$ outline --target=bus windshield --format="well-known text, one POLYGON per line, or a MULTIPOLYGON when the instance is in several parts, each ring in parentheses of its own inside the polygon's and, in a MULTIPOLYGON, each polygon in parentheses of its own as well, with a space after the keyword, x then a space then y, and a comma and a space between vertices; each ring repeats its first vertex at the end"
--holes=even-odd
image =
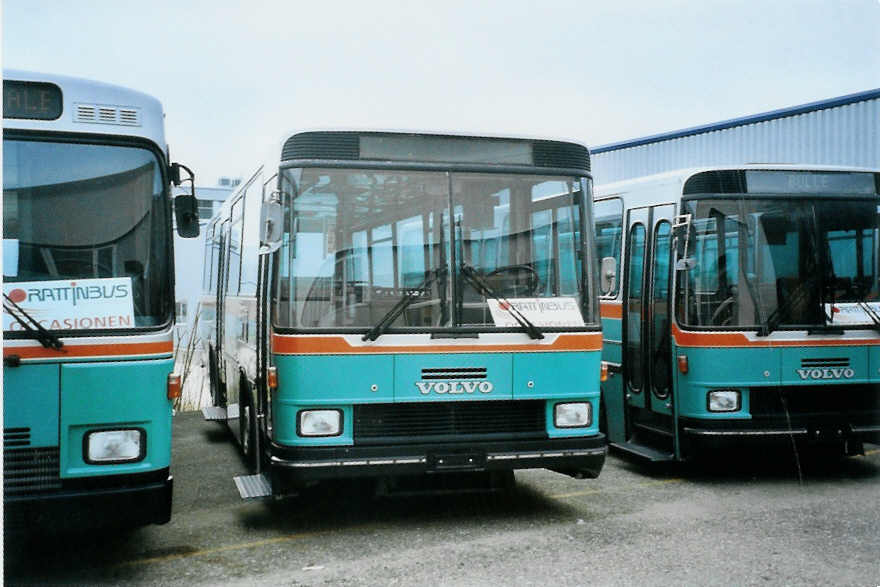
POLYGON ((820 197, 708 197, 684 202, 684 211, 692 215, 686 258, 677 271, 678 321, 684 325, 703 327, 759 328, 767 333, 775 328, 852 327, 874 326, 877 321, 878 272, 878 201, 874 198, 856 198, 831 195, 820 197))
POLYGON ((516 303, 569 308, 556 314, 567 318, 556 326, 581 326, 594 322, 593 310, 582 297, 586 253, 582 253, 583 178, 523 174, 297 168, 282 173, 286 223, 278 278, 276 325, 283 327, 310 328, 369 328, 386 319, 404 297, 404 306, 390 325, 396 328, 422 329, 459 327, 480 330, 518 327, 503 311, 504 300, 516 303), (498 296, 493 298, 473 282, 474 274, 498 296))
MULTIPOLYGON (((165 324, 171 317, 170 289, 168 195, 163 186, 160 161, 150 149, 137 147, 9 138, 3 140, 3 195, 4 291, 48 330, 83 330, 147 327, 165 324)), ((16 323, 4 315, 4 329, 17 330, 16 323)))

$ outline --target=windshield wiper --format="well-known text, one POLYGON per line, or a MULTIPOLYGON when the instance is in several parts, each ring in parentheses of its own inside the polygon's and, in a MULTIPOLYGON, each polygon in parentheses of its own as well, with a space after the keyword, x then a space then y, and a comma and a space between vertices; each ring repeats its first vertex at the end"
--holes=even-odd
POLYGON ((45 348, 51 348, 59 351, 64 345, 60 338, 46 329, 36 320, 15 302, 4 292, 4 300, 3 308, 31 337, 39 342, 45 348))
POLYGON ((505 298, 496 293, 479 275, 473 267, 462 261, 460 265, 462 275, 468 279, 479 293, 485 297, 494 299, 499 302, 500 307, 505 310, 522 326, 532 339, 544 339, 543 333, 511 303, 505 298))
POLYGON ((374 341, 385 332, 385 331, 413 301, 420 297, 417 292, 421 292, 435 281, 439 277, 447 272, 446 266, 438 269, 428 271, 425 278, 420 284, 413 288, 407 290, 403 297, 362 337, 362 341, 374 341))

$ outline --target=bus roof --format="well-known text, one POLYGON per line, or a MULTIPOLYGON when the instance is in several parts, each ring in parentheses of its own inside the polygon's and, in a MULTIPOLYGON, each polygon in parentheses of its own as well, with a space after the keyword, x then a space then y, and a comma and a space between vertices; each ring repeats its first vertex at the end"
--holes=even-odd
POLYGON ((3 69, 4 89, 4 129, 18 129, 65 133, 79 133, 148 138, 164 151, 166 147, 164 132, 164 115, 160 101, 150 95, 124 87, 91 80, 55 74, 48 74, 9 69, 3 69), (9 82, 17 82, 51 84, 61 89, 61 114, 53 119, 39 119, 20 117, 8 118, 7 99, 14 99, 6 94, 13 90, 9 82))
POLYGON ((577 141, 497 134, 469 134, 453 131, 427 131, 350 128, 301 129, 289 134, 282 144, 281 161, 322 159, 345 160, 413 161, 437 163, 491 163, 581 169, 589 170, 589 151, 585 145, 577 141), (482 149, 463 150, 461 142, 466 140, 483 141, 482 149), (515 145, 532 143, 534 153, 526 153, 515 145), (419 139, 431 140, 431 149, 419 144, 419 139))

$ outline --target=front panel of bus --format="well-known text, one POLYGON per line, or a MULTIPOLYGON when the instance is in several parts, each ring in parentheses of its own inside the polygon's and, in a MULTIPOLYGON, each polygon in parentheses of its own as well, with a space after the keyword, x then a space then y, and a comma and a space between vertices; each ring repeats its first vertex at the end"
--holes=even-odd
POLYGON ((689 222, 676 235, 675 301, 673 335, 678 416, 685 443, 715 440, 779 437, 850 444, 849 450, 860 450, 859 442, 880 438, 880 290, 878 286, 878 217, 880 174, 821 171, 743 170, 704 172, 685 182, 682 209, 689 222))
POLYGON ((416 165, 337 164, 293 165, 282 169, 280 181, 285 217, 284 241, 276 256, 272 295, 272 357, 279 381, 270 401, 274 462, 295 480, 345 475, 456 470, 478 470, 540 466, 597 474, 605 452, 597 427, 599 340, 589 238, 589 177, 536 171, 492 171, 490 165, 421 169, 416 165), (528 319, 525 324, 515 316, 510 304, 528 319))
POLYGON ((170 475, 171 406, 165 389, 172 366, 172 294, 169 203, 164 156, 154 144, 145 140, 6 129, 3 142, 4 370, 4 493, 7 504, 29 504, 45 514, 55 504, 77 499, 92 512, 111 505, 119 494, 144 489, 129 511, 116 511, 114 519, 131 514, 140 522, 166 521, 170 513, 170 475))

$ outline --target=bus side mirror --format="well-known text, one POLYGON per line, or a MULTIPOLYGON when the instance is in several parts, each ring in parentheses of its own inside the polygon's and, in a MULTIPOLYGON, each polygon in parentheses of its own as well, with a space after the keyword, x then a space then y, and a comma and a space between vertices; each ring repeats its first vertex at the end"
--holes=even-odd
POLYGON ((600 282, 601 292, 603 295, 612 293, 614 291, 616 283, 616 259, 613 257, 604 257, 601 262, 600 275, 600 282))
POLYGON ((260 254, 267 254, 273 252, 279 248, 282 240, 283 222, 283 211, 281 203, 276 201, 270 201, 262 203, 260 226, 260 242, 261 240, 260 254))
POLYGON ((174 198, 174 211, 178 235, 183 238, 193 238, 199 236, 198 205, 194 189, 194 174, 191 169, 182 164, 174 162, 169 166, 168 170, 171 182, 175 187, 184 182, 190 182, 190 193, 181 195, 174 198), (185 178, 181 177, 181 171, 185 171, 189 176, 185 178))
POLYGON ((186 194, 175 197, 174 202, 174 209, 178 235, 183 238, 193 238, 199 236, 198 207, 197 199, 191 194, 186 194))

